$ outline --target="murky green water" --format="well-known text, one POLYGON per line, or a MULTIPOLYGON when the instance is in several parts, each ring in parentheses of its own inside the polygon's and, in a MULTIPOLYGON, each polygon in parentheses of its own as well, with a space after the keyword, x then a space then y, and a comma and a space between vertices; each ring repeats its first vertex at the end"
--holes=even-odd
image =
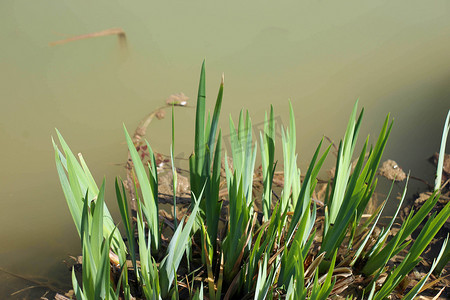
MULTIPOLYGON (((277 117, 286 122, 289 97, 296 111, 300 164, 303 170, 322 135, 338 140, 342 135, 353 103, 358 98, 366 110, 361 136, 371 134, 375 138, 386 114, 391 111, 396 123, 384 158, 393 158, 406 170, 411 169, 413 175, 432 181, 434 168, 425 160, 439 148, 441 128, 450 103, 450 3, 446 1, 310 1, 167 1, 159 3, 148 1, 25 1, 17 0, 0 2, 0 139, 1 143, 0 208, 0 268, 65 289, 70 286, 69 273, 62 261, 80 252, 79 241, 57 179, 50 137, 58 127, 75 152, 82 152, 98 181, 105 175, 109 184, 110 206, 116 206, 111 188, 115 174, 125 174, 121 165, 126 159, 122 122, 132 131, 146 114, 161 104, 171 93, 184 92, 194 105, 201 60, 207 58, 207 89, 210 107, 216 95, 221 73, 225 71, 225 94, 221 126, 225 127, 229 113, 236 117, 240 108, 249 108, 255 124, 263 120, 263 113, 273 102, 277 117), (127 36, 127 49, 121 48, 115 36, 79 41, 53 47, 48 46, 51 41, 116 27, 124 28, 127 36)), ((176 113, 177 138, 176 153, 187 156, 192 148, 194 109, 178 109, 176 113)), ((35 284, 19 279, 0 271, 0 298, 40 298, 46 289, 33 288, 12 296, 13 292, 35 284)), ((148 137, 156 151, 169 153, 170 119, 150 125, 148 137)), ((422 187, 417 184, 412 186, 411 193, 422 187)))

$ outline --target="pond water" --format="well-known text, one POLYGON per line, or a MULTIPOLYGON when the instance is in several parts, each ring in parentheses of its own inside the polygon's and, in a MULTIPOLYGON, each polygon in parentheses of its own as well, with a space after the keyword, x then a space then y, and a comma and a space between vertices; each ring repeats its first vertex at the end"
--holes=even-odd
MULTIPOLYGON (((132 131, 144 116, 163 103, 170 94, 183 92, 190 97, 189 105, 194 106, 201 62, 206 57, 208 105, 212 110, 222 72, 225 72, 225 88, 221 125, 226 133, 229 113, 236 119, 241 108, 248 108, 255 124, 260 123, 272 102, 278 120, 286 125, 290 98, 296 115, 300 167, 304 170, 320 138, 325 135, 337 142, 343 135, 348 117, 356 99, 360 97, 360 107, 365 107, 365 116, 360 135, 361 141, 368 133, 375 139, 387 113, 396 119, 384 157, 394 159, 406 170, 412 170, 413 175, 433 182, 434 167, 425 160, 438 150, 443 123, 450 104, 450 2, 446 1, 294 1, 167 1, 161 2, 105 0, 90 2, 16 0, 0 2, 0 141, 1 145, 0 206, 0 298, 23 299, 39 298, 48 290, 11 274, 48 284, 62 290, 70 289, 70 274, 62 261, 80 253, 80 244, 60 187, 56 172, 51 137, 59 129, 75 152, 82 152, 98 182, 106 175, 110 207, 116 207, 112 189, 114 176, 126 174, 123 167, 126 157, 122 121, 132 131), (126 32, 126 45, 113 36, 76 41, 56 46, 48 46, 52 41, 118 27, 126 32)), ((194 108, 176 109, 176 156, 187 157, 193 147, 194 108)), ((156 151, 168 154, 170 143, 170 118, 150 124, 147 137, 156 151)), ((411 195, 425 186, 414 182, 409 190, 411 195)), ((330 158, 327 168, 334 163, 330 158)))

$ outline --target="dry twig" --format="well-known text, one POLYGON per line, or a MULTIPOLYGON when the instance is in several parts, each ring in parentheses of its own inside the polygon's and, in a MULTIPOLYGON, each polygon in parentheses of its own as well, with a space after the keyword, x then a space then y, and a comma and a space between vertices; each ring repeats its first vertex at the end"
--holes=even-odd
POLYGON ((111 28, 113 29, 109 29, 97 32, 86 34, 76 36, 61 40, 55 41, 48 44, 51 46, 61 45, 69 42, 92 38, 107 36, 112 35, 117 35, 120 43, 122 44, 126 44, 126 35, 123 29, 119 28, 111 28))

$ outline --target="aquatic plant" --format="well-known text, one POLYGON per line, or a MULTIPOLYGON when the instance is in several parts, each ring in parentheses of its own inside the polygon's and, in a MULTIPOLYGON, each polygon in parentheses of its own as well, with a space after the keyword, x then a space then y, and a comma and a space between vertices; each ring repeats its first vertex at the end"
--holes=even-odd
MULTIPOLYGON (((411 212, 395 234, 391 230, 406 194, 406 185, 396 212, 389 223, 377 233, 375 229, 390 195, 372 215, 363 215, 377 185, 376 173, 392 127, 389 116, 386 117, 375 145, 371 148, 367 138, 355 163, 353 157, 363 113, 357 117, 357 101, 354 107, 342 141, 339 145, 334 178, 328 183, 324 203, 312 198, 318 182, 317 177, 330 150, 331 145, 322 151, 323 140, 319 143, 303 179, 297 164, 295 120, 291 104, 289 128, 281 127, 284 177, 280 198, 274 192, 275 156, 275 125, 273 108, 266 114, 264 128, 259 137, 263 195, 253 193, 257 145, 252 136, 252 124, 248 112, 240 111, 237 128, 230 115, 231 156, 226 152, 222 163, 222 139, 218 124, 223 94, 224 83, 222 77, 213 115, 205 118, 205 67, 203 63, 201 71, 196 114, 194 150, 189 160, 190 169, 191 201, 190 211, 177 223, 176 206, 177 171, 174 166, 174 110, 172 110, 172 142, 171 155, 174 203, 173 231, 169 242, 162 239, 162 226, 158 209, 158 175, 154 154, 149 144, 150 160, 145 167, 124 125, 125 136, 133 166, 133 180, 136 203, 135 219, 129 207, 126 188, 119 177, 115 183, 117 201, 127 242, 122 239, 104 203, 105 182, 99 190, 82 157, 79 163, 58 131, 58 136, 63 152, 54 144, 57 169, 68 205, 81 239, 83 258, 81 286, 73 272, 73 286, 77 299, 130 299, 134 298, 157 299, 203 299, 204 292, 211 299, 251 298, 258 299, 270 299, 284 297, 288 299, 326 299, 331 295, 338 294, 350 299, 367 295, 369 299, 385 299, 416 266, 422 253, 450 215, 450 203, 437 214, 431 214, 415 241, 408 239, 424 220, 438 201, 440 185, 436 185, 436 190, 417 212, 411 212), (399 265, 393 267, 387 263, 407 249, 407 253, 399 265), (226 185, 227 195, 226 202, 218 195, 223 181, 226 185), (261 197, 261 206, 255 205, 257 197, 261 197), (222 164, 225 171, 225 180, 221 178, 222 164), (363 287, 360 292, 352 287, 363 287)), ((412 299, 424 286, 429 274, 440 265, 439 259, 448 255, 447 238, 438 257, 426 277, 405 293, 406 299, 412 299)), ((448 134, 448 119, 443 134, 448 134)), ((442 172, 441 154, 438 172, 442 172)))

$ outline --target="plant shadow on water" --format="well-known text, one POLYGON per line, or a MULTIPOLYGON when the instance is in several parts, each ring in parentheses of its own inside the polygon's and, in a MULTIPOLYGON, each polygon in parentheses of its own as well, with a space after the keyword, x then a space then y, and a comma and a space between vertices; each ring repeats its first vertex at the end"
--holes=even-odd
MULTIPOLYGON (((56 166, 64 194, 82 243, 81 274, 72 271, 73 290, 77 299, 228 299, 327 299, 334 295, 347 299, 357 298, 384 299, 389 296, 413 299, 423 289, 430 288, 425 283, 435 270, 441 272, 449 258, 448 236, 440 245, 436 260, 430 264, 423 278, 415 281, 410 279, 424 251, 450 216, 450 205, 447 201, 438 212, 429 215, 440 200, 441 182, 439 175, 433 190, 416 209, 400 214, 406 195, 407 180, 396 212, 382 228, 378 225, 389 196, 372 212, 366 212, 377 185, 377 172, 392 126, 389 114, 383 123, 378 138, 372 147, 367 138, 357 160, 353 158, 363 114, 354 105, 345 134, 337 149, 334 177, 329 182, 321 182, 317 177, 333 145, 324 148, 322 138, 305 173, 301 173, 297 165, 295 116, 290 106, 289 127, 281 126, 282 167, 275 159, 276 122, 272 106, 254 141, 254 127, 248 113, 241 111, 236 124, 230 116, 229 152, 222 152, 223 134, 218 127, 224 87, 222 78, 213 114, 205 113, 205 68, 202 64, 196 110, 194 151, 189 158, 189 176, 182 176, 174 165, 175 134, 172 130, 172 145, 170 159, 155 154, 148 142, 142 140, 150 118, 164 116, 160 109, 152 112, 132 138, 124 126, 129 153, 126 182, 116 178, 116 195, 125 234, 123 239, 105 204, 105 180, 99 189, 82 157, 77 159, 58 131, 61 151, 54 141, 56 166), (261 167, 254 169, 258 150, 261 156, 261 167), (157 168, 170 162, 171 168, 162 172, 157 168), (402 224, 396 224, 397 216, 403 217, 402 224), (161 212, 162 202, 166 204, 167 212, 161 212)), ((172 105, 172 129, 175 122, 173 106, 187 104, 183 94, 166 105, 172 105)), ((449 123, 447 117, 441 146, 445 146, 449 123)), ((438 174, 442 174, 444 155, 438 157, 438 174)))

